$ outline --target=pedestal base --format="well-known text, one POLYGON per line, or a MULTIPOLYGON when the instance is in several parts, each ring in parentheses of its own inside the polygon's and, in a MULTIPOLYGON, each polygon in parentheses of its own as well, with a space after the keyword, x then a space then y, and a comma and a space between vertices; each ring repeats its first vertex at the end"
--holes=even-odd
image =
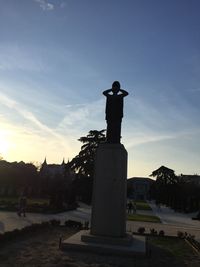
MULTIPOLYGON (((80 251, 93 253, 100 254, 106 254, 118 256, 142 256, 142 257, 146 255, 146 238, 143 236, 133 236, 129 245, 124 245, 120 244, 120 239, 116 238, 115 243, 112 237, 108 243, 109 238, 105 238, 107 239, 105 243, 93 242, 86 241, 82 241, 82 236, 88 236, 90 235, 88 231, 82 230, 69 238, 61 242, 61 249, 63 250, 67 250, 80 251)), ((98 235, 97 240, 100 239, 98 235)), ((95 238, 93 238, 93 241, 95 241, 95 238)))
POLYGON ((84 234, 81 236, 81 241, 86 242, 102 244, 110 245, 121 246, 130 246, 132 243, 132 235, 128 234, 125 235, 125 237, 115 237, 101 236, 93 235, 89 232, 84 234))

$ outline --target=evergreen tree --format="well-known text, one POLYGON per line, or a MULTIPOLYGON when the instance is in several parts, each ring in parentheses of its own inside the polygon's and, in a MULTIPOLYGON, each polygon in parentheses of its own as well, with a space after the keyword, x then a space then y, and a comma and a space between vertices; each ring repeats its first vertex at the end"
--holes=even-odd
POLYGON ((72 160, 70 163, 72 169, 73 169, 79 174, 81 174, 88 177, 93 177, 94 169, 94 163, 95 153, 97 148, 100 143, 105 142, 105 130, 101 130, 99 131, 95 130, 91 130, 87 136, 85 137, 80 137, 78 140, 84 144, 81 146, 81 150, 78 155, 74 158, 72 160))

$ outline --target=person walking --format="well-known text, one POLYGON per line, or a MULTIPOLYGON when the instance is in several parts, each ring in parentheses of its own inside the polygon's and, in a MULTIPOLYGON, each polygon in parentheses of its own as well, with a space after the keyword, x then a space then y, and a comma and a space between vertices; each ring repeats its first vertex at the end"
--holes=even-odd
POLYGON ((128 206, 128 214, 131 214, 132 213, 133 205, 131 201, 129 201, 128 206))
POLYGON ((26 216, 26 212, 27 200, 25 196, 23 195, 22 195, 19 200, 19 204, 18 215, 21 217, 22 214, 25 218, 26 216))

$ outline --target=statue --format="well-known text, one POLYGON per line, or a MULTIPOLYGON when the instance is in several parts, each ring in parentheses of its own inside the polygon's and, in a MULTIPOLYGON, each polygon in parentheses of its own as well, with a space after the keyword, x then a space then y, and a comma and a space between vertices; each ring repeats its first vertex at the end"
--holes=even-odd
POLYGON ((106 139, 107 143, 111 143, 113 144, 120 143, 121 133, 121 123, 123 115, 123 98, 128 95, 128 92, 120 88, 120 84, 118 81, 114 81, 112 85, 112 89, 105 90, 103 93, 107 98, 106 105, 106 112, 107 130, 106 139))

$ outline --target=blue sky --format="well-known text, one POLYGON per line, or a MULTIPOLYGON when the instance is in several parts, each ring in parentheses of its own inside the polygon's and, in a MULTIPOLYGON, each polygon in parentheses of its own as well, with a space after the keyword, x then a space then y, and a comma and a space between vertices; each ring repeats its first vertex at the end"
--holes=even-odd
POLYGON ((87 134, 89 130, 106 128, 105 115, 105 98, 101 91, 110 88, 113 80, 119 80, 122 87, 130 93, 125 99, 125 104, 122 128, 122 141, 128 152, 128 176, 148 176, 154 170, 162 165, 174 169, 177 174, 183 173, 188 174, 200 173, 200 111, 199 107, 200 93, 200 2, 196 0, 95 0, 0 0, 0 154, 8 161, 42 162, 46 156, 48 162, 62 162, 63 156, 67 161, 79 153, 81 144, 77 139, 87 134))

